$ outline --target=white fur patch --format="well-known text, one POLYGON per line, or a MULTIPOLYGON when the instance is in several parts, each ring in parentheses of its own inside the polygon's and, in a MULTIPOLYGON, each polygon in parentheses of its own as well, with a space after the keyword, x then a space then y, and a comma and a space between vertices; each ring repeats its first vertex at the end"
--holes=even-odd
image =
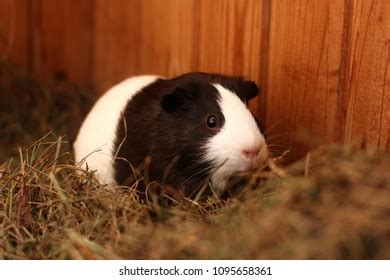
POLYGON ((95 104, 84 121, 80 129, 76 140, 74 144, 75 162, 82 162, 82 167, 86 168, 87 163, 89 170, 97 170, 97 174, 100 180, 106 183, 115 183, 114 176, 114 170, 113 165, 115 152, 114 147, 116 139, 116 130, 122 114, 129 100, 140 91, 144 87, 156 81, 160 76, 138 76, 130 78, 118 84, 107 91, 95 104))
POLYGON ((222 191, 226 186, 227 181, 231 175, 239 171, 243 171, 253 164, 253 160, 258 161, 266 159, 268 156, 267 146, 264 138, 259 129, 253 116, 246 106, 239 98, 236 94, 225 88, 219 84, 213 84, 220 94, 220 98, 218 102, 221 108, 226 122, 219 133, 209 140, 206 146, 206 160, 212 161, 217 167, 211 178, 213 188, 217 191, 222 191), (259 155, 254 159, 250 160, 242 154, 244 149, 260 149, 259 155))

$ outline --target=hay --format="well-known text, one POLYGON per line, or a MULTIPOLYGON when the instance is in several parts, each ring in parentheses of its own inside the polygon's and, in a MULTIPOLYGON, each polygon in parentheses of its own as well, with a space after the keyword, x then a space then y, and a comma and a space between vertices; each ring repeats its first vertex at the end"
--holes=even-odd
POLYGON ((204 259, 217 258, 388 258, 390 254, 390 193, 389 156, 375 156, 339 148, 329 148, 313 152, 310 162, 304 160, 281 170, 275 165, 271 171, 259 171, 252 175, 252 188, 245 190, 239 195, 224 201, 212 196, 208 201, 177 200, 169 207, 154 204, 159 200, 149 203, 140 203, 136 189, 129 187, 110 188, 98 184, 92 172, 82 171, 74 165, 61 137, 52 142, 46 137, 25 151, 20 153, 19 157, 2 165, 0 173, 0 214, 1 244, 0 259, 73 259, 138 258, 154 259, 199 258, 204 259))
MULTIPOLYGON (((46 128, 57 130, 56 115, 49 110, 38 118, 45 128, 36 129, 26 126, 20 131, 22 115, 31 115, 22 108, 6 113, 13 122, 1 122, 3 131, 1 158, 8 158, 0 162, 0 259, 234 259, 386 259, 390 258, 390 154, 379 155, 337 146, 323 147, 310 153, 307 157, 283 168, 277 160, 270 161, 268 168, 257 171, 249 176, 249 183, 241 192, 227 199, 221 199, 211 195, 206 201, 171 198, 168 204, 163 200, 155 199, 142 203, 138 191, 132 186, 113 187, 100 185, 92 171, 84 171, 74 165, 70 148, 66 138, 48 134, 28 147, 24 146, 33 138, 38 139, 46 128)), ((44 104, 56 104, 58 95, 53 95, 51 101, 44 104)), ((66 106, 57 113, 64 114, 70 110, 66 106)), ((14 100, 9 100, 8 107, 17 105, 14 100)))

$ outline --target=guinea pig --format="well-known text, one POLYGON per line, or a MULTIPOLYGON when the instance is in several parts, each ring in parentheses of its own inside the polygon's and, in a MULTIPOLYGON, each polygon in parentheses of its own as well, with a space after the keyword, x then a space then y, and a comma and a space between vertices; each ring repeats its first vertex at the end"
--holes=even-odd
POLYGON ((96 170, 99 179, 106 183, 122 184, 134 173, 134 168, 141 165, 147 156, 150 160, 149 179, 159 181, 164 177, 165 182, 179 189, 195 189, 206 181, 216 193, 221 193, 226 189, 230 177, 240 171, 249 171, 268 158, 267 142, 261 132, 257 121, 247 107, 248 101, 258 95, 259 90, 255 83, 239 77, 196 72, 185 74, 169 80, 158 76, 138 76, 130 78, 109 89, 96 103, 85 119, 78 133, 74 146, 75 160, 92 170, 96 170))

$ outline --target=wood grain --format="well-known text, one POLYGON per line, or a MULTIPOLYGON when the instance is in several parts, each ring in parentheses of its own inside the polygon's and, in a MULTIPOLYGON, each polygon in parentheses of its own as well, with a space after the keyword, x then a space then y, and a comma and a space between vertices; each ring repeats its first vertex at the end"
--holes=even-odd
MULTIPOLYGON (((270 143, 275 150, 292 149, 291 160, 300 157, 309 149, 322 143, 339 142, 381 150, 390 150, 390 0, 277 0, 82 0, 53 1, 49 0, 2 0, 0 4, 0 25, 4 26, 6 42, 10 41, 11 28, 15 26, 14 39, 9 54, 10 59, 28 70, 32 70, 45 80, 64 75, 74 81, 84 84, 92 83, 99 95, 116 83, 129 76, 140 74, 155 74, 170 77, 189 71, 218 72, 244 76, 257 82, 262 87, 262 94, 251 103, 252 110, 266 125, 270 143), (15 25, 10 25, 13 20, 13 3, 17 4, 15 25)), ((0 56, 7 51, 7 43, 0 46, 0 56)))
POLYGON ((343 1, 280 0, 272 2, 271 11, 268 76, 268 86, 266 123, 271 135, 282 135, 278 140, 276 150, 285 148, 292 149, 291 157, 296 158, 304 154, 308 147, 316 146, 320 143, 340 141, 342 137, 344 110, 339 101, 344 93, 339 90, 342 59, 344 54, 343 43, 344 11, 345 7, 343 1))
POLYGON ((96 0, 95 7, 93 14, 94 29, 93 44, 93 65, 92 69, 93 81, 97 94, 101 94, 111 86, 130 75, 137 74, 136 69, 138 69, 139 53, 140 49, 139 40, 140 18, 141 1, 114 0, 112 1, 96 0))
POLYGON ((139 0, 124 1, 120 0, 115 0, 110 2, 98 0, 95 13, 95 62, 94 79, 97 91, 100 95, 109 87, 128 76, 142 74, 155 74, 165 76, 171 76, 180 73, 192 70, 191 59, 191 54, 193 46, 192 34, 193 26, 193 0, 170 0, 166 1, 152 0, 143 1, 139 0))
POLYGON ((390 150, 390 73, 389 69, 390 61, 390 1, 382 0, 371 0, 369 1, 353 1, 353 8, 350 20, 351 35, 350 42, 350 56, 347 86, 349 94, 345 104, 347 110, 345 136, 345 141, 350 144, 382 150, 390 150))
POLYGON ((30 9, 29 4, 29 0, 2 0, 0 3, 0 60, 9 60, 23 69, 29 70, 29 13, 30 9))
POLYGON ((261 45, 262 9, 263 1, 249 0, 242 1, 228 0, 148 0, 144 1, 136 0, 126 1, 116 0, 114 1, 97 1, 95 16, 96 27, 95 32, 95 62, 94 79, 97 90, 101 93, 113 84, 130 75, 150 73, 171 77, 185 72, 194 71, 221 72, 229 74, 244 75, 261 83, 261 45))
POLYGON ((266 16, 269 6, 269 1, 238 1, 230 0, 210 1, 204 0, 202 1, 197 1, 194 10, 198 11, 195 16, 195 23, 193 29, 195 47, 192 52, 192 70, 210 72, 219 72, 234 75, 242 75, 257 82, 262 89, 260 96, 251 102, 251 107, 263 124, 265 119, 266 81, 266 68, 262 67, 268 62, 264 52, 267 51, 267 42, 269 18, 266 16))
POLYGON ((34 27, 33 31, 34 41, 32 46, 33 64, 34 72, 44 79, 51 79, 57 77, 65 77, 73 81, 83 84, 88 84, 91 79, 90 75, 91 71, 91 34, 92 27, 91 14, 92 2, 86 0, 82 1, 74 0, 61 1, 43 0, 36 0, 32 8, 34 27))

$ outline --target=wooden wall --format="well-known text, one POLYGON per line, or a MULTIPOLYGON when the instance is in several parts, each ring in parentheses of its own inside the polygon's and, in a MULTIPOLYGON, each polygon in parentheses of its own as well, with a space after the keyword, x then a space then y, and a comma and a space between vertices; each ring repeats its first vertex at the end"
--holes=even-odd
POLYGON ((152 73, 170 77, 187 71, 207 71, 243 75, 258 82, 262 88, 262 95, 251 104, 253 110, 265 123, 271 137, 277 136, 279 140, 270 140, 284 147, 292 148, 294 158, 302 155, 307 148, 325 142, 340 142, 382 150, 390 149, 390 35, 390 1, 386 0, 181 0, 66 0, 59 1, 45 0, 0 0, 0 23, 7 43, 3 43, 0 54, 44 79, 50 79, 58 75, 65 75, 70 79, 79 83, 93 85, 99 94, 115 83, 130 75, 152 73))

